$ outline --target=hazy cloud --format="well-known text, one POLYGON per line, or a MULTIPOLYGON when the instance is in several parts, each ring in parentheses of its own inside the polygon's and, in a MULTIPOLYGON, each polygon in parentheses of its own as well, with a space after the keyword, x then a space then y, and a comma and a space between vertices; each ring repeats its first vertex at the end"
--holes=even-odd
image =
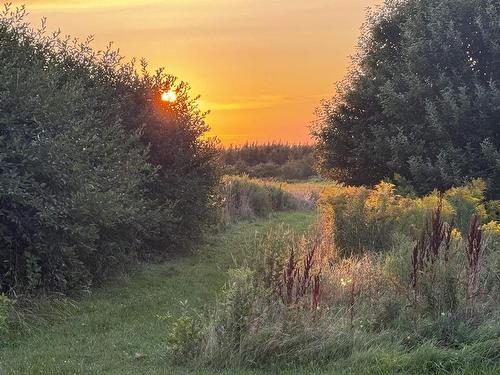
POLYGON ((204 108, 210 109, 212 111, 222 111, 239 110, 254 109, 271 108, 284 103, 288 102, 292 99, 290 97, 277 95, 275 96, 241 97, 234 101, 226 102, 209 102, 200 100, 200 105, 204 108))

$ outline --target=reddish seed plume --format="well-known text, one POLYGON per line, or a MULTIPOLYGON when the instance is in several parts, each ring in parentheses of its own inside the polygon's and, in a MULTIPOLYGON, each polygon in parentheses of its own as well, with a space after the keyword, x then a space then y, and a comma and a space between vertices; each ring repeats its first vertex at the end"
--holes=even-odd
POLYGON ((302 300, 305 296, 311 293, 311 306, 316 308, 319 304, 320 292, 320 271, 314 273, 315 260, 317 256, 319 246, 316 240, 302 262, 296 261, 296 255, 293 247, 290 251, 288 259, 282 272, 282 278, 277 288, 277 291, 283 302, 288 305, 296 304, 302 300))
POLYGON ((443 203, 442 196, 440 196, 437 206, 432 215, 431 220, 431 228, 429 242, 429 252, 428 256, 431 262, 431 263, 435 263, 439 257, 440 249, 445 237, 444 223, 442 217, 442 211, 443 203))
POLYGON ((433 212, 431 217, 430 224, 428 223, 423 231, 412 252, 412 257, 411 286, 415 291, 418 287, 418 281, 419 273, 426 272, 434 272, 435 264, 441 256, 446 261, 448 261, 449 251, 451 240, 452 225, 446 226, 442 217, 443 203, 443 198, 440 196, 437 207, 433 212))

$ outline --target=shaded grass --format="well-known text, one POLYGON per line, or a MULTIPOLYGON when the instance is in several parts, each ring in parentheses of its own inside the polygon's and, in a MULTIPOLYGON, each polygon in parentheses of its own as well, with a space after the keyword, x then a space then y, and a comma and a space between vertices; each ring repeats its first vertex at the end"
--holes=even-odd
MULTIPOLYGON (((204 373, 218 373, 209 371, 190 371, 185 368, 169 366, 164 347, 166 332, 165 323, 156 318, 157 314, 178 311, 180 301, 188 300, 190 305, 197 307, 212 301, 226 280, 226 272, 242 254, 244 243, 253 239, 256 232, 264 233, 270 228, 284 222, 297 231, 304 231, 313 222, 314 212, 291 212, 272 215, 270 219, 239 223, 231 226, 223 235, 210 237, 195 256, 177 259, 163 264, 146 266, 130 277, 94 291, 91 296, 79 300, 75 311, 66 319, 50 322, 45 326, 34 327, 34 333, 15 339, 0 351, 0 374, 58 374, 79 373, 134 374, 143 373, 166 374, 204 373), (145 357, 135 360, 135 353, 144 353, 145 357)), ((242 370, 238 373, 254 373, 242 370)))

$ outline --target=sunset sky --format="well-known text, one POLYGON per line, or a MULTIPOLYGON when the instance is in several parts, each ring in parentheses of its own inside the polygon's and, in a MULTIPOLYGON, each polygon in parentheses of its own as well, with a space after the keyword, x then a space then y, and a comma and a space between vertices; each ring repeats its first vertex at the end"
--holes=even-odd
POLYGON ((14 4, 25 3, 32 21, 38 23, 42 17, 47 17, 49 30, 61 28, 63 33, 78 37, 95 35, 95 48, 102 48, 111 40, 127 58, 146 57, 152 69, 165 65, 168 72, 191 84, 193 94, 201 94, 200 107, 211 111, 207 120, 212 129, 210 134, 217 136, 225 145, 256 141, 309 142, 309 124, 321 99, 334 95, 334 83, 343 78, 349 62, 348 56, 355 51, 360 26, 364 19, 367 7, 380 4, 381 0, 160 0, 27 0, 14 4))

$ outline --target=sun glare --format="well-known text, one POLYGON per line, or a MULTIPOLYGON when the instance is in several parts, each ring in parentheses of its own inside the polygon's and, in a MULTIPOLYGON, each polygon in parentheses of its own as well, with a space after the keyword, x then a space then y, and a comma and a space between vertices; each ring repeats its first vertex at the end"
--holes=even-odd
POLYGON ((173 103, 175 102, 177 98, 177 94, 173 90, 169 90, 164 92, 161 94, 161 100, 165 102, 173 103))

